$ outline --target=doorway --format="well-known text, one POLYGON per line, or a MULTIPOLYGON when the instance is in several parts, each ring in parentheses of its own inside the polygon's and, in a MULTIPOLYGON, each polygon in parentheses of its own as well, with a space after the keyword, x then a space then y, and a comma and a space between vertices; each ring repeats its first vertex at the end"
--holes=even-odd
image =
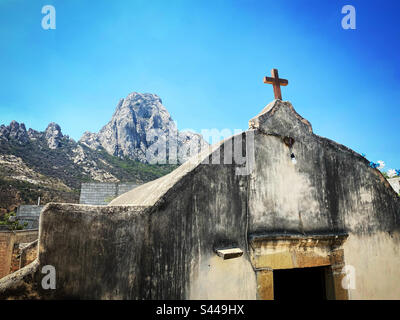
POLYGON ((327 300, 326 283, 326 275, 327 267, 311 267, 309 268, 277 269, 273 271, 274 300, 327 300))

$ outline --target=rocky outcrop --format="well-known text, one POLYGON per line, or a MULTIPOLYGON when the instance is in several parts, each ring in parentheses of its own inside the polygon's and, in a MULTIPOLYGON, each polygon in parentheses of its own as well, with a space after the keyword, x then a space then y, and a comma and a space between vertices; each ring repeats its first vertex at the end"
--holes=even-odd
MULTIPOLYGON (((169 148, 176 145, 178 153, 190 144, 194 144, 198 151, 208 145, 199 134, 188 132, 179 132, 175 123, 157 95, 148 93, 141 94, 141 93, 134 92, 118 102, 116 109, 109 123, 102 128, 99 133, 95 133, 85 132, 79 141, 92 149, 103 147, 106 151, 112 155, 138 160, 142 162, 152 162, 155 156, 149 154, 148 149, 152 144, 160 139, 167 143, 169 148)), ((181 162, 187 160, 187 155, 182 153, 181 162)), ((167 150, 167 157, 171 155, 167 150)))
POLYGON ((63 136, 59 125, 53 122, 49 124, 44 132, 40 132, 32 129, 31 128, 27 131, 24 123, 19 123, 14 120, 8 126, 2 125, 0 127, 0 140, 7 141, 12 141, 16 142, 21 145, 25 145, 30 141, 39 139, 43 137, 46 139, 47 144, 50 149, 55 149, 60 147, 63 136))
POLYGON ((53 122, 51 122, 48 126, 45 131, 45 137, 47 141, 48 147, 51 149, 57 149, 61 144, 61 140, 63 137, 60 126, 57 124, 53 122))
POLYGON ((35 140, 39 139, 42 135, 42 133, 37 131, 30 128, 29 129, 27 132, 28 136, 30 140, 35 140))
POLYGON ((4 140, 8 140, 10 139, 15 140, 20 144, 24 144, 28 142, 29 138, 24 124, 23 123, 19 124, 18 122, 14 121, 12 121, 9 126, 1 125, 0 130, 0 139, 4 140))

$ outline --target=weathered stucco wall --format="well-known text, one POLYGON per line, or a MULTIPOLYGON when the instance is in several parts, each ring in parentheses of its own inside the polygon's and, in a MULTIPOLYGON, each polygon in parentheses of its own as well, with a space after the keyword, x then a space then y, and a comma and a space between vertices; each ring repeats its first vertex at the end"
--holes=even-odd
POLYGON ((274 111, 273 123, 268 123, 272 118, 253 126, 256 130, 256 166, 250 178, 249 202, 250 212, 249 234, 281 233, 306 234, 346 233, 350 235, 344 243, 344 254, 346 266, 354 267, 356 280, 355 287, 349 289, 349 299, 400 299, 400 291, 397 283, 400 278, 399 232, 400 212, 400 199, 378 170, 370 168, 367 160, 351 150, 328 139, 323 138, 311 133, 311 126, 301 121, 297 121, 298 125, 290 126, 289 122, 298 116, 287 112, 290 108, 280 108, 274 111), (291 149, 281 141, 284 136, 291 136, 295 141, 291 149), (293 152, 298 163, 293 164, 290 156, 293 152))
MULTIPOLYGON (((39 265, 53 265, 57 271, 57 289, 40 292, 45 297, 60 297, 88 299, 174 299, 218 297, 245 298, 254 298, 256 293, 254 280, 255 276, 249 261, 245 258, 223 262, 215 258, 214 248, 225 246, 238 246, 244 248, 246 244, 245 230, 246 222, 245 194, 238 183, 238 177, 234 175, 234 167, 221 167, 222 173, 210 166, 203 166, 197 170, 206 171, 201 173, 192 172, 170 190, 165 197, 166 201, 160 201, 155 208, 117 207, 98 207, 94 206, 49 204, 41 213, 39 265), (227 269, 232 271, 223 278, 218 277, 227 269), (227 283, 229 288, 235 290, 227 291, 227 283), (236 287, 233 283, 242 284, 236 287), (212 279, 220 279, 213 283, 212 279)), ((37 278, 38 283, 42 276, 39 272, 37 278)))
POLYGON ((251 175, 249 200, 251 221, 250 232, 278 231, 307 233, 341 231, 368 233, 383 230, 389 231, 399 229, 399 197, 395 194, 379 171, 369 167, 369 162, 360 155, 345 147, 325 138, 312 134, 309 127, 297 128, 289 123, 303 123, 295 119, 297 115, 288 108, 277 108, 274 114, 272 126, 267 121, 256 127, 256 167, 251 175), (285 145, 281 139, 287 135, 294 138, 292 149, 285 145), (293 152, 298 163, 293 164, 290 156, 293 152), (276 123, 281 126, 273 128, 276 123))
POLYGON ((224 260, 212 253, 203 257, 197 266, 192 271, 192 276, 190 280, 190 291, 188 297, 190 299, 208 299, 215 300, 217 299, 232 300, 240 299, 253 300, 257 298, 257 289, 256 276, 250 262, 244 257, 228 260, 224 260))
MULTIPOLYGON (((150 282, 146 272, 146 259, 151 251, 148 241, 148 217, 144 208, 126 207, 115 208, 83 205, 65 205, 49 204, 43 210, 41 216, 39 243, 39 251, 40 271, 42 266, 47 265, 54 266, 56 271, 56 290, 39 290, 44 297, 61 298, 92 299, 121 299, 138 298, 143 286, 150 282), (56 222, 64 221, 60 224, 56 222)), ((37 271, 36 279, 39 284, 44 275, 37 271)))
POLYGON ((350 290, 350 298, 400 298, 395 279, 400 279, 398 251, 399 242, 400 199, 380 173, 368 166, 368 161, 348 148, 313 134, 310 124, 296 113, 291 105, 277 100, 268 106, 250 122, 251 130, 228 139, 213 148, 212 154, 204 154, 210 163, 213 155, 219 155, 222 164, 207 164, 200 158, 197 163, 186 163, 165 177, 138 187, 113 201, 109 207, 59 204, 50 204, 43 210, 40 223, 39 268, 35 275, 36 283, 42 278, 40 267, 50 264, 57 269, 57 290, 39 290, 39 294, 46 298, 114 299, 252 299, 271 296, 259 284, 271 285, 271 270, 256 271, 255 260, 268 265, 270 258, 254 257, 248 240, 255 236, 292 235, 306 238, 310 235, 324 235, 349 234, 342 247, 330 253, 329 248, 308 248, 325 264, 338 259, 337 266, 341 266, 343 258, 335 257, 335 252, 344 252, 345 263, 354 266, 357 274, 356 288, 350 290), (237 175, 238 164, 223 164, 225 148, 232 146, 232 139, 248 136, 240 142, 244 150, 249 148, 251 136, 255 138, 255 163, 249 175, 237 175), (238 247, 244 252, 242 257, 224 261, 214 253, 217 248, 238 247), (294 139, 294 145, 285 144, 285 136, 294 139), (297 164, 291 162, 291 152, 296 156, 297 164))
POLYGON ((349 299, 400 299, 400 288, 399 284, 400 274, 400 248, 399 244, 400 234, 398 233, 378 232, 373 234, 351 235, 344 245, 345 259, 346 265, 351 267, 349 270, 349 277, 354 276, 355 281, 350 283, 349 288, 349 299))

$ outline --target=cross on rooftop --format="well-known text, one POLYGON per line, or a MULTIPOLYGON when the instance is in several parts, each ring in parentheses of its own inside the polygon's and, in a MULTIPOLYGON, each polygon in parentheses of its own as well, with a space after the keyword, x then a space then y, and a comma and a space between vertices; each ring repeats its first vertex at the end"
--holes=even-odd
POLYGON ((264 77, 264 83, 271 84, 272 84, 274 89, 274 93, 275 99, 279 99, 282 100, 282 96, 280 86, 287 86, 288 84, 288 80, 284 79, 280 79, 278 74, 278 70, 276 69, 272 69, 271 72, 272 77, 264 77))

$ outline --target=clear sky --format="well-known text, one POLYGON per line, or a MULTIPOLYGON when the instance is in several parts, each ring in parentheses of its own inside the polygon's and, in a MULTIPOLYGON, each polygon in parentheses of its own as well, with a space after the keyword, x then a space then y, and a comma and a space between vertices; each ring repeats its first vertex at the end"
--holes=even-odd
POLYGON ((282 88, 283 99, 291 101, 297 111, 312 123, 315 133, 332 139, 366 155, 372 161, 384 160, 387 168, 400 168, 399 130, 400 118, 400 1, 338 0, 292 0, 288 1, 252 0, 161 0, 131 1, 81 0, 0 0, 0 124, 9 124, 13 119, 41 132, 52 121, 59 123, 63 132, 78 140, 85 130, 96 132, 110 120, 119 99, 134 91, 158 94, 180 129, 247 129, 247 122, 274 98, 271 86, 263 84, 263 77, 270 74, 271 68, 278 68, 280 76, 289 80, 289 86, 282 88), (356 7, 356 30, 344 30, 340 24, 344 15, 340 11, 345 3, 356 7), (56 30, 45 30, 41 28, 42 7, 49 4, 56 8, 56 30))

